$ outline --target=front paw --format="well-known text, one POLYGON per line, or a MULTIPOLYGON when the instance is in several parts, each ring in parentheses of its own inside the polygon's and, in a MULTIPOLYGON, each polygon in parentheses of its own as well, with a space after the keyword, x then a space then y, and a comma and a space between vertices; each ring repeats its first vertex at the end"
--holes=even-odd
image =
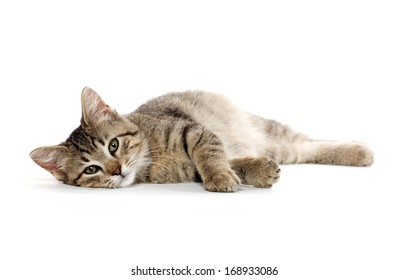
POLYGON ((206 180, 204 182, 204 186, 207 191, 218 192, 234 192, 237 190, 240 183, 240 180, 236 174, 232 171, 227 171, 223 172, 220 172, 210 177, 206 180))

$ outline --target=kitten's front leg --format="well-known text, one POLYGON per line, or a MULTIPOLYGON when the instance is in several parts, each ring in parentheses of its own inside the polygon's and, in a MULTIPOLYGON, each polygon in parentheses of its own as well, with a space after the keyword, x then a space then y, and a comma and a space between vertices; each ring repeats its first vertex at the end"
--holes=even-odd
POLYGON ((194 162, 199 173, 200 173, 204 186, 207 191, 220 192, 233 192, 237 190, 240 183, 239 177, 234 173, 229 164, 221 141, 219 140, 217 136, 206 130, 201 128, 202 129, 197 129, 192 133, 188 134, 185 140, 188 145, 188 153, 194 162))

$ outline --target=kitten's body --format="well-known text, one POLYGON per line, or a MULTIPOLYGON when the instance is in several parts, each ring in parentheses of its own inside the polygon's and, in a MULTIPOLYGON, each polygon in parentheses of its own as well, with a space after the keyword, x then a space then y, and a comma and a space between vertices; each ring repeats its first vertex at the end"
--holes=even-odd
POLYGON ((93 187, 119 187, 141 182, 168 183, 203 181, 205 188, 211 191, 234 191, 240 182, 258 187, 269 187, 279 179, 279 169, 277 163, 314 163, 365 166, 372 164, 373 160, 372 152, 363 144, 355 143, 341 143, 326 141, 314 141, 282 124, 247 113, 238 109, 223 96, 205 92, 189 92, 168 94, 154 99, 139 107, 135 112, 121 116, 105 104, 96 93, 85 87, 82 96, 83 117, 80 127, 71 134, 67 141, 57 146, 39 148, 31 153, 32 160, 54 174, 57 179, 69 184, 93 187), (88 168, 94 166, 98 171, 88 175, 88 168))

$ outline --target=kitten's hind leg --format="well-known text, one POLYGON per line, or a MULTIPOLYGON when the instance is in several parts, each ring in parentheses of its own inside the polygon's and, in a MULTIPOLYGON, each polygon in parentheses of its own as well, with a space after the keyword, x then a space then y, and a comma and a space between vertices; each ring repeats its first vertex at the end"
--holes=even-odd
POLYGON ((312 140, 306 135, 298 132, 285 125, 275 121, 265 119, 258 117, 254 117, 254 120, 259 127, 263 125, 268 139, 270 143, 266 149, 266 154, 275 159, 277 163, 281 164, 304 163, 313 163, 352 166, 370 166, 373 162, 373 153, 364 143, 352 142, 345 143, 333 141, 312 140))
POLYGON ((276 162, 267 157, 244 157, 242 158, 236 158, 229 161, 232 169, 238 176, 243 184, 252 185, 255 187, 264 188, 268 188, 278 181, 280 176, 280 168, 276 162))
POLYGON ((311 163, 326 164, 340 165, 351 166, 371 166, 374 160, 373 157, 373 153, 365 144, 352 142, 348 143, 343 143, 320 141, 312 141, 309 145, 314 145, 316 150, 314 158, 309 159, 311 163))
POLYGON ((365 144, 349 142, 350 143, 345 143, 333 141, 324 141, 306 140, 306 141, 291 143, 282 143, 268 150, 269 154, 275 157, 279 163, 283 164, 304 163, 329 164, 330 165, 359 166, 370 166, 373 162, 373 153, 365 144))

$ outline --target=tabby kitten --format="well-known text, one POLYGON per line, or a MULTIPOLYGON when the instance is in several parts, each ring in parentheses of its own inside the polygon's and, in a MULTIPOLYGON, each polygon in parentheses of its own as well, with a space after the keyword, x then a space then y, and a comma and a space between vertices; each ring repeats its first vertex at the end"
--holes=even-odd
POLYGON ((65 142, 55 146, 42 147, 32 151, 30 155, 34 162, 53 174, 57 179, 67 184, 86 187, 98 187, 117 188, 139 183, 171 183, 201 181, 207 191, 232 192, 237 190, 240 183, 262 188, 269 187, 279 180, 280 170, 277 164, 302 163, 313 163, 358 166, 370 166, 373 162, 373 153, 363 144, 313 140, 276 121, 265 119, 239 110, 223 96, 199 91, 167 94, 149 101, 128 115, 121 115, 111 108, 89 87, 85 87, 82 92, 82 117, 80 126, 74 130, 65 142))

